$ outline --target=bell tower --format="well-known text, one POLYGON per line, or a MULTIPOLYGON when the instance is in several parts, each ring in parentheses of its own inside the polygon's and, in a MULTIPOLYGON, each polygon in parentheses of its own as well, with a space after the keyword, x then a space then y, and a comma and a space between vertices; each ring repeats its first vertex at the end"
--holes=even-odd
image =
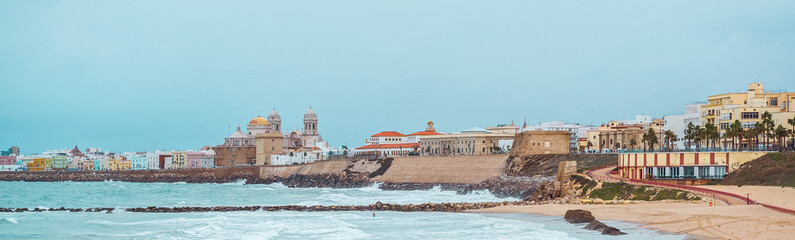
POLYGON ((310 106, 309 110, 304 114, 303 136, 304 135, 318 135, 318 131, 317 126, 318 120, 317 116, 310 106))

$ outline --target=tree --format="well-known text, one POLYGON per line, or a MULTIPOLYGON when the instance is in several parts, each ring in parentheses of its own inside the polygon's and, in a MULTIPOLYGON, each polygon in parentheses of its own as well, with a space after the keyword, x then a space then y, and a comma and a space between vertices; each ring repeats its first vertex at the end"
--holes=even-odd
POLYGON ((694 138, 695 126, 692 122, 689 122, 686 129, 685 134, 685 138, 687 141, 686 147, 689 151, 691 147, 691 142, 693 139, 694 138))
POLYGON ((788 123, 792 126, 792 131, 789 133, 792 134, 792 138, 791 139, 794 143, 795 141, 795 117, 791 118, 793 119, 788 119, 788 123))
POLYGON ((665 142, 667 146, 669 152, 672 148, 671 147, 672 143, 675 141, 678 136, 672 131, 671 130, 667 130, 664 132, 665 142))
POLYGON ((650 151, 654 151, 654 144, 656 144, 659 142, 657 137, 654 131, 654 129, 650 128, 649 129, 647 134, 649 146, 650 151))
POLYGON ((617 142, 615 144, 615 150, 619 150, 621 148, 621 144, 617 142))
POLYGON ((700 125, 696 125, 693 130, 693 134, 692 139, 696 144, 697 151, 698 150, 701 148, 701 141, 703 140, 704 132, 703 127, 702 129, 700 125))
POLYGON ((642 138, 643 147, 644 147, 643 151, 646 152, 648 139, 648 135, 649 134, 645 133, 643 134, 641 140, 642 138))
POLYGON ((591 147, 593 147, 594 146, 592 142, 590 141, 587 142, 587 147, 590 151, 591 147))
POLYGON ((772 116, 773 115, 766 111, 762 114, 762 133, 764 134, 765 138, 765 147, 766 151, 769 145, 769 136, 773 135, 776 126, 775 125, 774 121, 772 120, 772 116))
POLYGON ((633 150, 635 149, 635 145, 637 145, 637 143, 636 139, 632 138, 634 139, 630 139, 630 145, 633 150))
POLYGON ((782 142, 785 142, 785 140, 789 133, 788 132, 782 125, 778 125, 773 131, 773 135, 776 139, 777 144, 776 145, 779 150, 779 151, 783 151, 782 146, 782 142))

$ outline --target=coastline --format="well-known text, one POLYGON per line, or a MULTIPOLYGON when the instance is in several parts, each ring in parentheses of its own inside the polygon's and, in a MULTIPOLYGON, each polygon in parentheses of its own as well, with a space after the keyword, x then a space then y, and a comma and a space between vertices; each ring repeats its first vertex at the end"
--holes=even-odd
POLYGON ((582 209, 591 211, 597 220, 618 221, 640 223, 639 227, 677 234, 685 234, 693 237, 709 239, 788 239, 795 234, 795 215, 788 214, 774 211, 759 205, 727 206, 726 205, 710 207, 705 203, 656 202, 620 205, 595 205, 561 204, 510 206, 502 206, 491 208, 470 210, 466 212, 481 213, 514 213, 535 214, 555 216, 563 216, 568 209, 582 209))

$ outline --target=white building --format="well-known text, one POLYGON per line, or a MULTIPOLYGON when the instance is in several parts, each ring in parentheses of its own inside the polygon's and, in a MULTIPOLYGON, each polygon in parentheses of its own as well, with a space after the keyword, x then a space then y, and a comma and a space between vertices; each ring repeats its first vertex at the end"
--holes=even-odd
POLYGON ((685 114, 679 115, 669 115, 663 117, 664 121, 663 129, 667 131, 669 130, 677 135, 677 139, 673 144, 672 148, 677 149, 685 149, 685 139, 684 141, 685 132, 687 129, 688 124, 692 123, 695 126, 699 126, 701 117, 700 114, 700 107, 706 103, 693 103, 685 105, 685 114))
POLYGON ((215 166, 215 162, 214 164, 216 154, 214 150, 210 149, 206 151, 203 151, 204 154, 202 155, 201 160, 200 167, 203 168, 214 168, 215 166))
POLYGON ((271 165, 284 165, 303 164, 310 163, 318 160, 317 156, 316 154, 312 154, 308 152, 304 152, 302 153, 298 152, 296 153, 292 153, 292 157, 290 154, 280 155, 271 155, 271 165))

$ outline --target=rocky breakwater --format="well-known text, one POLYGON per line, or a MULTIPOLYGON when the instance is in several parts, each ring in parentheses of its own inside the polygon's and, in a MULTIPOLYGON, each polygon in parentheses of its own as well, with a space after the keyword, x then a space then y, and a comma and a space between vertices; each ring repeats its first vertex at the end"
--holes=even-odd
POLYGON ((595 218, 590 211, 578 209, 573 210, 569 210, 565 213, 564 218, 567 222, 574 224, 583 223, 588 223, 588 225, 584 227, 585 229, 599 231, 604 235, 622 235, 627 234, 613 227, 608 226, 605 224, 595 219, 595 218))
MULTIPOLYGON (((527 205, 527 202, 506 202, 457 203, 433 203, 411 204, 394 204, 378 202, 367 205, 341 205, 319 206, 288 205, 278 206, 227 206, 205 207, 159 207, 153 206, 147 207, 127 208, 123 210, 129 212, 160 213, 210 212, 262 211, 295 211, 310 212, 333 211, 386 211, 409 212, 463 212, 469 210, 481 209, 509 205, 527 205)), ((23 208, 0 208, 0 212, 43 212, 48 211, 55 212, 59 211, 72 212, 99 212, 112 213, 116 208, 62 208, 54 208, 46 209, 38 208, 33 209, 23 208)))
POLYGON ((188 172, 184 173, 178 172, 155 172, 139 173, 132 171, 121 171, 117 172, 18 172, 0 173, 0 181, 17 181, 40 182, 48 182, 71 181, 80 182, 103 181, 146 182, 175 182, 198 183, 225 183, 245 180, 248 182, 258 182, 259 176, 255 174, 246 172, 233 173, 227 176, 219 177, 211 172, 188 172))
POLYGON ((385 182, 378 187, 383 190, 427 190, 438 186, 443 190, 455 191, 459 194, 468 194, 474 191, 487 190, 497 197, 511 197, 529 200, 547 200, 551 199, 551 194, 546 193, 547 189, 552 189, 552 178, 546 177, 537 178, 521 177, 501 177, 499 178, 494 178, 475 184, 457 184, 409 183, 395 183, 385 182), (537 190, 542 190, 541 194, 537 190))
POLYGON ((352 174, 343 173, 325 174, 299 175, 292 175, 285 178, 277 176, 271 176, 254 180, 246 183, 259 184, 264 184, 281 183, 289 187, 296 188, 306 188, 310 187, 327 188, 355 188, 371 186, 373 184, 366 175, 352 174))

